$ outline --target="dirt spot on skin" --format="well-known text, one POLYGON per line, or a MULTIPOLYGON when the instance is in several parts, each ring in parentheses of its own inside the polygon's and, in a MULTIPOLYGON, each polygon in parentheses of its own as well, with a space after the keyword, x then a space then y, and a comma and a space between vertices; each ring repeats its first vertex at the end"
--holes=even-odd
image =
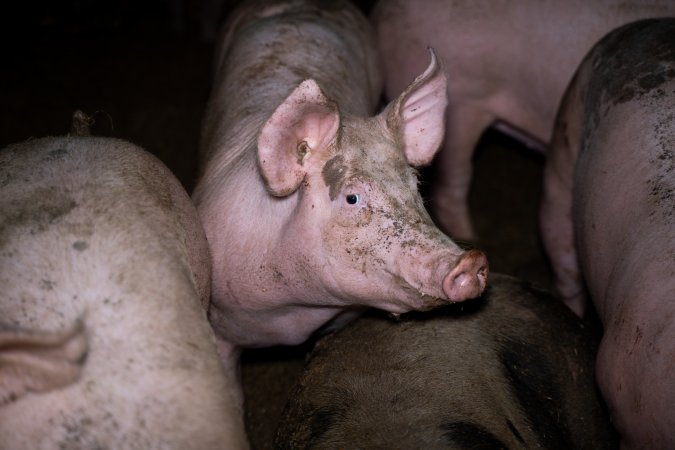
POLYGON ((653 176, 646 181, 652 208, 649 214, 650 220, 659 219, 668 224, 672 224, 675 212, 675 185, 673 176, 675 172, 675 161, 673 149, 675 145, 675 111, 660 115, 653 131, 658 143, 657 155, 649 161, 652 168, 653 176))
POLYGON ((41 279, 39 285, 42 290, 48 291, 52 291, 56 285, 56 282, 46 279, 41 279))
POLYGON ((347 172, 347 168, 345 164, 345 160, 342 155, 338 155, 326 162, 322 171, 323 180, 329 189, 329 196, 331 200, 335 200, 344 183, 347 172))
POLYGON ((47 153, 45 160, 52 161, 54 161, 62 159, 68 154, 68 150, 63 148, 59 148, 61 149, 56 149, 51 151, 47 153))
POLYGON ((633 344, 633 348, 629 351, 629 354, 633 354, 633 353, 639 346, 641 342, 644 335, 643 331, 638 325, 635 330, 635 336, 633 344))
POLYGON ((675 34, 675 20, 669 19, 655 20, 651 19, 626 25, 603 40, 593 51, 590 57, 591 68, 586 67, 589 78, 585 93, 586 125, 581 148, 583 152, 600 122, 614 106, 632 101, 655 121, 654 129, 644 131, 650 133, 657 141, 649 163, 650 177, 645 181, 649 199, 650 210, 648 216, 651 221, 659 220, 669 224, 673 223, 675 185, 672 180, 675 166, 672 149, 675 142, 674 113, 667 100, 672 94, 672 86, 675 79, 675 34))
POLYGON ((66 215, 78 205, 72 198, 59 193, 54 193, 47 189, 41 189, 36 191, 28 197, 15 202, 10 202, 6 209, 0 217, 0 246, 2 246, 12 232, 16 230, 22 231, 25 230, 32 234, 36 234, 45 231, 49 226, 60 218, 66 215))
POLYGON ((659 87, 675 77, 675 48, 672 44, 675 40, 675 20, 644 20, 624 26, 601 41, 590 56, 593 75, 587 87, 586 100, 586 107, 589 112, 591 121, 590 129, 594 129, 600 117, 604 115, 606 107, 631 101, 651 93, 666 95, 659 87))
POLYGON ((284 277, 281 271, 276 267, 270 267, 271 271, 272 269, 273 279, 278 283, 282 283, 284 279, 284 277))
MULTIPOLYGON (((63 431, 63 436, 57 445, 59 449, 85 448, 94 450, 104 450, 110 448, 107 442, 102 442, 97 435, 101 433, 113 435, 119 432, 120 426, 116 419, 108 412, 103 413, 103 415, 98 417, 91 417, 87 412, 82 409, 78 409, 60 425, 63 431)), ((117 445, 124 446, 128 443, 129 436, 125 436, 117 445)), ((138 437, 133 435, 131 438, 135 443, 138 437)), ((141 447, 148 442, 138 442, 141 447)))
MULTIPOLYGON (((650 218, 658 218, 663 220, 667 223, 672 223, 675 209, 675 188, 672 182, 674 163, 672 150, 664 148, 661 155, 663 158, 660 162, 664 165, 657 171, 657 175, 648 180, 649 185, 649 195, 653 208, 649 213, 650 218)), ((651 162, 655 165, 659 162, 651 162)))
POLYGON ((74 249, 81 252, 82 251, 86 250, 89 246, 89 244, 85 241, 77 241, 72 244, 73 249, 74 249))

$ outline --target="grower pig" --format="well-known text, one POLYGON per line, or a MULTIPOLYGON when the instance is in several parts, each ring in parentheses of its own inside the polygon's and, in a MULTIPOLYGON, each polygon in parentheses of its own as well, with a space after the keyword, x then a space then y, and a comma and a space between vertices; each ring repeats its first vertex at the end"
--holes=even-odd
POLYGON ((506 1, 476 0, 459 1, 455 0, 380 0, 375 7, 372 17, 375 25, 385 73, 385 91, 389 98, 395 98, 424 66, 423 48, 433 46, 448 67, 448 109, 445 139, 437 161, 432 193, 432 213, 440 227, 454 238, 471 239, 475 237, 468 212, 467 197, 471 179, 471 155, 481 135, 487 127, 493 126, 542 151, 550 140, 556 112, 564 91, 579 63, 593 44, 612 29, 631 21, 649 17, 675 15, 675 3, 671 0, 656 0, 648 2, 617 0, 588 1, 584 0, 556 1, 521 0, 506 1))
POLYGON ((278 449, 326 449, 349 448, 378 449, 444 449, 503 448, 590 449, 613 448, 615 436, 595 384, 593 366, 598 334, 583 326, 577 318, 555 299, 513 277, 492 274, 490 285, 481 299, 425 313, 411 313, 398 323, 374 315, 364 316, 344 329, 319 341, 309 356, 305 368, 286 407, 276 438, 278 449))
POLYGON ((157 159, 132 144, 116 139, 75 137, 32 139, 0 151, 0 370, 0 449, 82 449, 105 448, 128 449, 245 448, 246 442, 238 406, 235 374, 224 374, 206 315, 210 285, 209 250, 194 207, 178 181, 157 159))
POLYGON ((209 318, 219 338, 224 361, 236 361, 237 348, 301 343, 314 331, 344 312, 351 313, 368 305, 396 313, 428 308, 477 296, 485 287, 488 268, 485 256, 477 250, 463 251, 433 225, 418 194, 416 167, 429 163, 441 141, 446 100, 444 73, 432 52, 429 67, 378 116, 366 118, 376 105, 381 85, 369 23, 353 5, 345 1, 247 2, 231 16, 220 54, 218 72, 203 126, 202 173, 193 196, 206 231, 213 262, 213 290, 209 318))
POLYGON ((618 29, 597 44, 584 61, 566 95, 558 117, 550 157, 546 164, 542 219, 543 237, 556 274, 559 290, 575 313, 582 315, 586 308, 584 282, 605 329, 597 360, 597 379, 621 435, 623 448, 675 448, 675 321, 675 177, 673 153, 675 148, 675 19, 638 21, 618 29))

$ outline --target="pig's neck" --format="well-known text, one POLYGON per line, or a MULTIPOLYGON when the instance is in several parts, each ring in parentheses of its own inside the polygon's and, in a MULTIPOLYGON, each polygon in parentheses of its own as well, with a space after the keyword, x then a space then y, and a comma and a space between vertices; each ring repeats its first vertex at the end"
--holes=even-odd
POLYGON ((220 282, 215 282, 209 314, 209 318, 217 335, 222 339, 241 347, 265 347, 275 345, 296 345, 305 341, 313 332, 329 322, 343 311, 338 302, 328 294, 313 286, 313 274, 291 272, 286 268, 292 256, 288 255, 286 261, 273 251, 269 253, 269 260, 265 262, 255 258, 232 270, 218 274, 218 269, 214 272, 215 278, 228 278, 220 282), (278 268, 278 263, 286 263, 283 273, 278 268))
POLYGON ((343 311, 340 299, 335 298, 323 288, 306 264, 299 244, 303 239, 289 239, 288 222, 297 211, 299 199, 297 193, 283 198, 272 197, 266 190, 257 168, 254 150, 249 157, 240 159, 235 168, 216 178, 220 181, 219 195, 199 205, 199 209, 211 250, 213 266, 211 306, 209 312, 211 322, 219 337, 239 346, 258 347, 280 344, 292 345, 302 342, 314 331, 343 311))

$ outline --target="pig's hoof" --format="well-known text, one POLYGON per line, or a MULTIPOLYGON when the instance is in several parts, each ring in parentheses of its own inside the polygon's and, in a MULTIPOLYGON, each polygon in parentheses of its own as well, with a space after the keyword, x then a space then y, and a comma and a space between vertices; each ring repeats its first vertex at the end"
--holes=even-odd
POLYGON ((456 302, 461 301, 479 296, 485 289, 489 272, 489 267, 485 254, 477 250, 470 250, 460 258, 457 264, 445 278, 443 282, 443 290, 450 301, 456 302))

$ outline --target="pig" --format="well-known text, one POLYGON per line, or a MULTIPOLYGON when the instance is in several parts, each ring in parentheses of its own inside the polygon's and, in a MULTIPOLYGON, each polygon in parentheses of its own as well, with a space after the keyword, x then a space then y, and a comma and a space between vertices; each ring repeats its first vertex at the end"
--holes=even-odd
POLYGON ((347 448, 382 449, 407 448, 440 449, 500 448, 517 449, 545 448, 606 449, 615 448, 616 436, 594 380, 594 358, 600 332, 583 323, 554 297, 514 277, 492 273, 490 284, 481 298, 428 312, 405 314, 398 323, 378 314, 366 314, 343 329, 319 340, 307 358, 305 368, 290 396, 276 434, 276 449, 324 449, 347 448))
POLYGON ((673 153, 675 146, 675 19, 637 21, 615 30, 596 45, 584 60, 566 94, 558 116, 550 154, 544 173, 544 193, 541 210, 542 235, 556 275, 556 284, 567 305, 580 316, 586 313, 590 299, 604 327, 596 368, 598 383, 620 434, 622 449, 675 448, 675 382, 673 376, 675 361, 675 203, 675 177, 673 153))
POLYGON ((379 114, 373 116, 381 90, 380 74, 371 28, 362 13, 347 1, 309 1, 246 2, 229 17, 222 39, 215 81, 203 123, 200 176, 193 194, 212 254, 213 282, 209 319, 218 337, 221 354, 228 368, 237 359, 238 349, 276 345, 297 345, 322 326, 338 327, 366 307, 377 307, 396 315, 411 310, 423 310, 477 296, 485 287, 489 270, 486 257, 480 250, 463 250, 433 224, 418 193, 416 168, 429 163, 441 142, 446 101, 445 73, 432 51, 427 69, 396 99, 379 114))
POLYGON ((224 372, 218 355, 215 338, 206 318, 210 289, 210 262, 207 243, 194 206, 180 183, 158 159, 133 144, 113 138, 65 136, 33 139, 0 150, 0 366, 0 449, 81 449, 104 448, 129 449, 238 449, 247 447, 236 388, 236 374, 224 372))
POLYGON ((526 1, 452 0, 381 0, 375 5, 372 15, 385 74, 385 91, 388 98, 397 96, 425 64, 422 49, 433 46, 448 66, 448 107, 445 138, 434 167, 433 181, 430 188, 432 214, 437 224, 455 239, 476 240, 466 201, 472 175, 471 156, 482 134, 490 126, 512 136, 531 148, 544 153, 551 138, 556 114, 562 96, 578 65, 594 43, 611 30, 623 24, 643 18, 675 15, 675 3, 671 0, 656 0, 648 2, 617 0, 526 1))

